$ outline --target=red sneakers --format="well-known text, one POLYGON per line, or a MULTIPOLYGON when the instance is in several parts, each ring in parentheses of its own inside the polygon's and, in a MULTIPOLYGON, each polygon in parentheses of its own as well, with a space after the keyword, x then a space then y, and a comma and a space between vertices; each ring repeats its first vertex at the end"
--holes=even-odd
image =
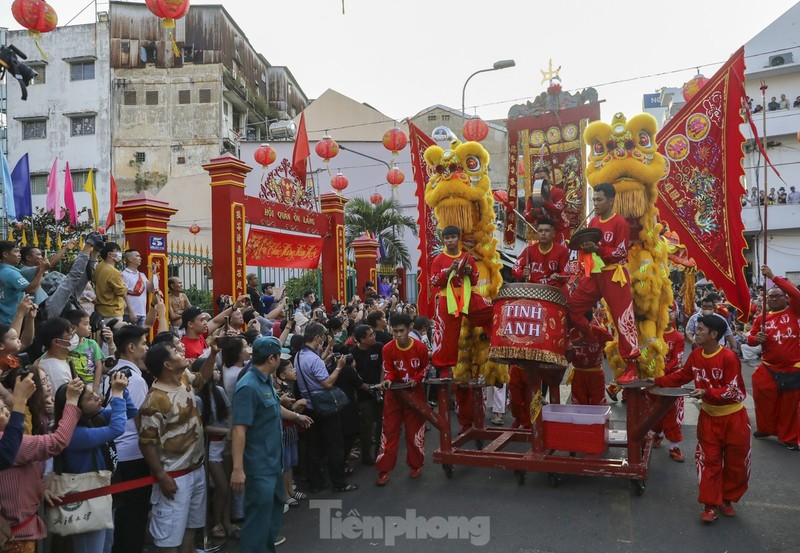
MULTIPOLYGON (((410 478, 415 479, 419 478, 421 475, 421 468, 412 468, 410 471, 410 478)), ((388 474, 387 476, 387 481, 388 479, 388 474)))
POLYGON ((717 517, 716 509, 712 506, 706 505, 702 513, 700 518, 702 522, 710 523, 716 521, 717 517))
POLYGON ((722 514, 727 517, 736 517, 736 511, 730 501, 725 500, 719 509, 722 514))
POLYGON ((384 486, 388 483, 389 477, 389 476, 388 472, 379 472, 379 475, 377 480, 376 483, 377 486, 384 486))
POLYGON ((677 462, 681 463, 685 461, 685 457, 677 446, 673 446, 669 451, 669 455, 671 459, 677 462))

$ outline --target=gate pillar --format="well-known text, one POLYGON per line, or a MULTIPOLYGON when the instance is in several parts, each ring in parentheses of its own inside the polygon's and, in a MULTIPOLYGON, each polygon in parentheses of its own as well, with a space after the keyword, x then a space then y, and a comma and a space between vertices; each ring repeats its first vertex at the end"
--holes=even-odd
POLYGON ((334 193, 321 194, 320 199, 321 212, 327 216, 329 221, 329 230, 323 238, 323 248, 320 263, 320 272, 322 284, 322 296, 319 300, 329 309, 333 300, 346 304, 346 256, 344 218, 344 207, 348 200, 334 193))
POLYGON ((245 227, 245 177, 253 169, 234 156, 227 154, 214 159, 203 167, 211 176, 212 198, 212 239, 214 312, 218 310, 216 300, 221 294, 230 295, 235 299, 246 293, 245 227))
POLYGON ((142 258, 144 267, 139 268, 146 276, 151 280, 154 272, 158 276, 159 288, 164 296, 168 310, 167 263, 167 226, 170 219, 178 210, 173 208, 166 202, 159 200, 149 192, 145 191, 128 199, 116 207, 116 212, 121 215, 124 223, 124 230, 125 238, 131 248, 139 252, 142 258))
POLYGON ((372 281, 377 288, 377 263, 379 242, 366 234, 353 241, 351 245, 355 254, 355 259, 357 283, 356 287, 358 295, 363 297, 366 281, 372 281))

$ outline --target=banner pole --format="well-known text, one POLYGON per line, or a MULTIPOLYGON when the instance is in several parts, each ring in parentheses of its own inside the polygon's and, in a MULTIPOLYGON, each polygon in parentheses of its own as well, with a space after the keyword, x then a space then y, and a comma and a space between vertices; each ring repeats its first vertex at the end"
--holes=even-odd
MULTIPOLYGON (((762 266, 767 265, 768 232, 768 226, 767 221, 769 200, 767 183, 768 173, 766 160, 765 156, 764 165, 763 190, 764 194, 763 229, 764 234, 763 239, 763 259, 762 266)), ((766 91, 768 87, 762 79, 760 88, 762 97, 762 138, 765 153, 767 148, 766 141, 767 134, 766 115, 767 110, 766 95, 766 91)), ((762 301, 762 308, 763 324, 766 324, 767 303, 766 298, 766 277, 764 280, 764 287, 762 301)))

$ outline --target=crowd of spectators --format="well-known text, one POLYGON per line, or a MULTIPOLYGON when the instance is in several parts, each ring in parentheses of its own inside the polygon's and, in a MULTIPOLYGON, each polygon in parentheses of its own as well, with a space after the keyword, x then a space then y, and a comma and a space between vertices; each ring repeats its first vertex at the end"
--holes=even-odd
POLYGON ((216 316, 190 304, 179 278, 169 278, 167 299, 139 269, 141 256, 91 234, 76 257, 69 274, 50 277, 51 287, 42 288, 55 265, 38 250, 0 242, 0 277, 4 293, 0 305, 0 467, 0 514, 11 526, 14 551, 34 551, 39 540, 49 539, 43 509, 55 509, 64 499, 44 485, 43 475, 54 471, 79 474, 109 469, 119 483, 151 476, 156 482, 113 494, 113 528, 88 531, 69 537, 76 552, 142 552, 147 536, 162 551, 190 550, 200 528, 215 538, 242 539, 242 545, 267 537, 273 547, 285 540, 277 534, 284 513, 324 489, 336 494, 357 489, 347 478, 360 466, 374 465, 379 452, 382 422, 383 384, 382 346, 393 339, 386 326, 392 315, 409 314, 414 336, 430 348, 430 321, 417 315, 415 305, 401 303, 395 282, 368 283, 361 296, 326 311, 310 289, 300 298, 289 298, 272 283, 260 284, 256 275, 248 275, 247 294, 238 298, 220 297, 216 316), (347 399, 347 407, 333 417, 314 415, 313 392, 338 387, 347 399))

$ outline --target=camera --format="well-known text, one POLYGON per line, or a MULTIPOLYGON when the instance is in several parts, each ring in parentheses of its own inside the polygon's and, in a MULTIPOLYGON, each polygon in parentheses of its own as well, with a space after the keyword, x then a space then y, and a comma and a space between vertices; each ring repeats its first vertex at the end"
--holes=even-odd
POLYGON ((14 45, 10 44, 6 46, 0 46, 0 77, 1 79, 6 71, 19 82, 21 88, 23 101, 27 101, 27 87, 30 83, 38 74, 35 70, 20 61, 19 58, 24 60, 28 57, 14 45))
POLYGON ((353 355, 351 354, 346 354, 345 356, 345 360, 346 364, 351 364, 353 361, 353 355))
MULTIPOLYGON (((132 374, 131 368, 126 366, 122 366, 112 370, 108 374, 109 377, 113 377, 114 374, 119 373, 124 374, 127 378, 131 378, 132 374)), ((114 367, 117 363, 117 359, 113 358, 106 358, 104 361, 105 366, 110 369, 114 367)))

